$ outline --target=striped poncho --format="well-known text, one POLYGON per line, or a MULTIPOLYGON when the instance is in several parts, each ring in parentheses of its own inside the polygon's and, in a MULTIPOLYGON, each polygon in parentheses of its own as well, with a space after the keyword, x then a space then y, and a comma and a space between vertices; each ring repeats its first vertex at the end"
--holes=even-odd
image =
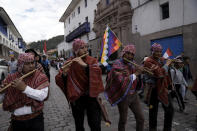
POLYGON ((124 99, 127 95, 135 92, 135 90, 137 82, 136 79, 134 82, 132 76, 132 75, 135 71, 134 67, 130 64, 124 64, 122 59, 119 59, 114 63, 110 72, 108 75, 107 82, 105 89, 105 96, 106 98, 110 103, 113 106, 117 105, 120 102, 124 99))

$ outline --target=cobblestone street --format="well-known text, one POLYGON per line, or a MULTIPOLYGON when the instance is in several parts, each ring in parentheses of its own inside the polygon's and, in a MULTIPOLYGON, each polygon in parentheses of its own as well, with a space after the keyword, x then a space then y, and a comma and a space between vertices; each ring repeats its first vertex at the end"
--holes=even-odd
MULTIPOLYGON (((54 78, 57 73, 57 71, 53 68, 51 68, 51 75, 50 94, 49 98, 45 103, 44 111, 45 125, 45 131, 74 131, 75 129, 74 121, 66 99, 62 92, 60 90, 56 85, 54 81, 54 78)), ((186 105, 186 112, 190 113, 189 114, 185 114, 177 112, 178 108, 177 107, 176 101, 174 99, 175 114, 173 122, 173 131, 197 131, 197 124, 196 120, 197 110, 197 102, 191 92, 188 92, 188 95, 189 101, 186 105)), ((105 100, 104 101, 104 102, 107 108, 112 125, 110 127, 106 127, 104 122, 102 122, 102 131, 117 131, 118 121, 119 116, 118 113, 117 107, 111 107, 109 103, 105 100)), ((6 131, 9 125, 9 113, 5 112, 2 111, 2 108, 0 108, 0 131, 6 131)), ((135 131, 135 119, 131 111, 129 111, 129 112, 126 131, 135 131)), ((158 117, 158 131, 162 131, 163 125, 163 110, 160 105, 158 117)), ((145 117, 145 131, 148 131, 148 109, 146 105, 142 103, 143 108, 145 117)), ((89 131, 88 125, 86 119, 85 121, 85 127, 87 131, 89 131)), ((105 78, 105 76, 103 76, 103 81, 105 78)))

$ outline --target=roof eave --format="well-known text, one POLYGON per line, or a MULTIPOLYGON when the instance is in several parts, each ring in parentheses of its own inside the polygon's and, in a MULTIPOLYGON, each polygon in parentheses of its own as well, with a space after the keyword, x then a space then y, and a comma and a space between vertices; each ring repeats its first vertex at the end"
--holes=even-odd
POLYGON ((72 0, 71 2, 64 13, 59 20, 59 22, 64 22, 66 19, 70 14, 76 6, 80 1, 81 0, 72 0))
POLYGON ((7 24, 10 24, 12 26, 10 28, 14 30, 17 34, 15 35, 18 35, 19 38, 22 38, 21 34, 19 32, 14 24, 5 10, 1 7, 0 8, 0 13, 2 10, 2 13, 6 16, 2 18, 4 19, 8 19, 6 20, 7 24))

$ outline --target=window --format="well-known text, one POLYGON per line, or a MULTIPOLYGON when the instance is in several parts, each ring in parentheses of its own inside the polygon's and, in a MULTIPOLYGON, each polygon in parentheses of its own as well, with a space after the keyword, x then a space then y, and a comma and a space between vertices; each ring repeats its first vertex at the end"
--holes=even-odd
POLYGON ((106 5, 109 5, 110 1, 108 0, 106 0, 106 5))
POLYGON ((78 8, 78 14, 80 14, 80 5, 78 8))
POLYGON ((75 16, 75 12, 72 13, 72 18, 76 17, 75 16))
POLYGON ((161 15, 162 19, 166 19, 169 18, 169 3, 167 3, 169 2, 165 3, 161 5, 160 4, 161 10, 161 15))
POLYGON ((87 7, 87 0, 83 0, 85 1, 85 7, 87 7))
POLYGON ((87 18, 86 16, 85 21, 88 22, 88 17, 87 18))

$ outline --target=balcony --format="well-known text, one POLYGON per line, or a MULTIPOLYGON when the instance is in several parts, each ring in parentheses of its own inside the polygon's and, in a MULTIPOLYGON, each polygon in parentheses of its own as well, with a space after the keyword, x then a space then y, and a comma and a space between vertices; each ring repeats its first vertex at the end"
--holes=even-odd
POLYGON ((83 34, 91 32, 90 31, 90 23, 89 22, 85 22, 76 29, 66 36, 66 42, 70 42, 74 39, 78 37, 83 35, 83 34))
POLYGON ((25 46, 22 39, 20 38, 17 39, 19 40, 13 39, 11 40, 5 35, 1 32, 0 33, 0 45, 4 46, 10 49, 11 50, 12 50, 19 53, 22 52, 19 50, 24 50, 25 48, 25 46))

